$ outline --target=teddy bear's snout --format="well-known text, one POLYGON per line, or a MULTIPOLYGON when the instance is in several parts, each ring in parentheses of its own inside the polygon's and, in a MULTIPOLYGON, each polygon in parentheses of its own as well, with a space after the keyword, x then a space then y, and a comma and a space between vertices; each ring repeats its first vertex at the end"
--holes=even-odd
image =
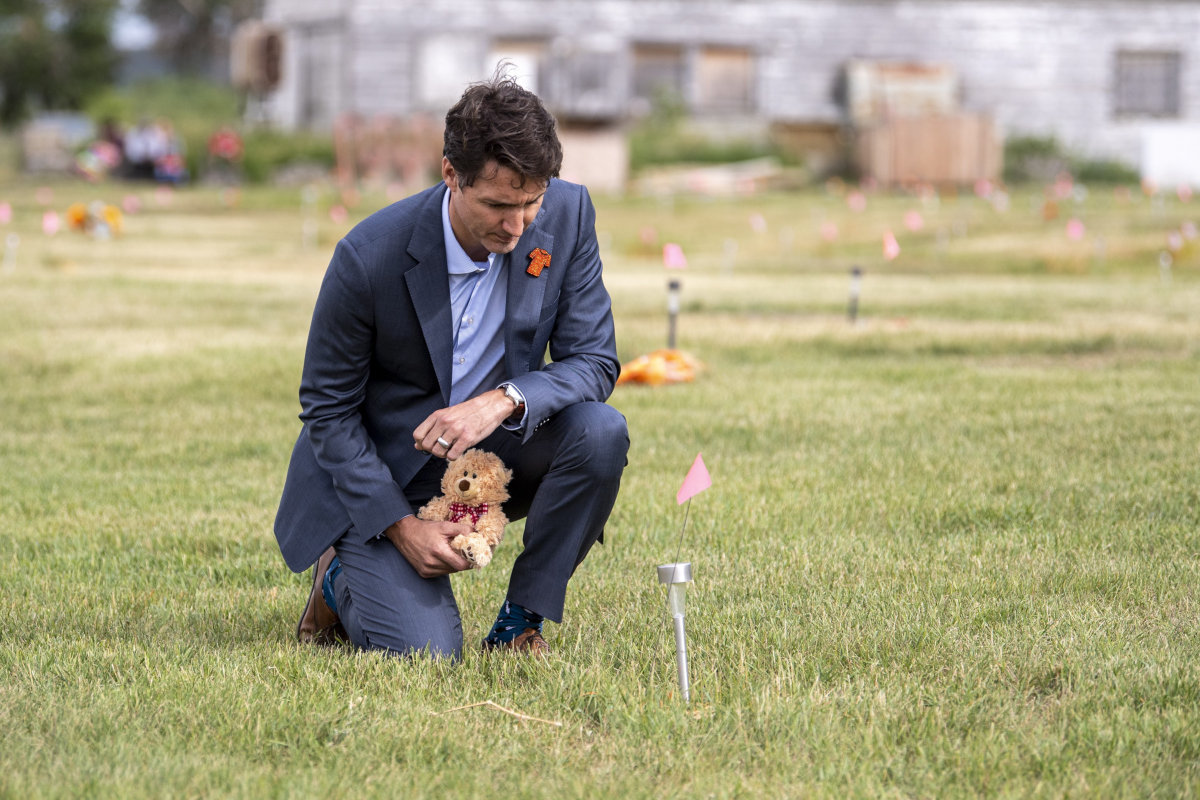
POLYGON ((472 484, 470 480, 465 478, 460 480, 458 484, 458 488, 459 492, 463 494, 467 494, 472 488, 472 484))

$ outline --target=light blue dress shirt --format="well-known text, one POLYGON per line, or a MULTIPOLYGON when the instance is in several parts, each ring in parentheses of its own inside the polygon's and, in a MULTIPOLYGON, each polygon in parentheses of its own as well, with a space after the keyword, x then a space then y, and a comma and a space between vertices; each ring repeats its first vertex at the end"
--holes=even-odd
POLYGON ((489 254, 486 262, 475 262, 467 254, 455 236, 449 217, 449 201, 451 193, 446 191, 442 206, 442 218, 449 279, 453 341, 450 405, 459 403, 497 386, 503 378, 504 332, 507 292, 507 259, 497 259, 495 254, 489 254))

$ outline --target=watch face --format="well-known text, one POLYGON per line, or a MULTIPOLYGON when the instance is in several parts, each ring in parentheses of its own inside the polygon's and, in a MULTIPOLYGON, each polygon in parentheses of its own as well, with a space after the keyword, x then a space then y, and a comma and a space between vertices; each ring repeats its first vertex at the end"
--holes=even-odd
POLYGON ((514 412, 519 411, 523 406, 523 400, 520 396, 514 385, 510 384, 505 386, 505 395, 513 402, 515 407, 514 412))

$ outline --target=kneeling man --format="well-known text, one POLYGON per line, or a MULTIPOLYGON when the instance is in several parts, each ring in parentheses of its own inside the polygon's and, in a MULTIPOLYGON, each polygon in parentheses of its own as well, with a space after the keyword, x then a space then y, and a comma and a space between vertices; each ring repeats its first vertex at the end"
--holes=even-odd
POLYGON ((505 77, 471 86, 446 116, 442 183, 372 214, 338 243, 321 287, 312 319, 300 389, 302 430, 293 451, 274 530, 285 561, 297 573, 314 564, 312 590, 298 627, 300 641, 325 643, 344 638, 360 649, 459 658, 463 647, 461 621, 448 576, 470 565, 449 543, 467 524, 420 520, 413 512, 436 494, 447 462, 475 446, 496 453, 514 473, 503 512, 511 519, 525 518, 524 547, 514 562, 505 600, 483 646, 544 654, 543 619, 561 622, 568 580, 601 534, 616 498, 629 444, 625 419, 606 403, 619 372, 610 299, 603 284, 592 203, 585 188, 557 179, 563 155, 554 120, 537 97, 505 77))

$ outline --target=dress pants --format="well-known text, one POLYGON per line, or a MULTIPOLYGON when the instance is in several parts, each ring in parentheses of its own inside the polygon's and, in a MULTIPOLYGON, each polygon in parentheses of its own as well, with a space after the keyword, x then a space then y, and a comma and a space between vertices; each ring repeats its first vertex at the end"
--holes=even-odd
MULTIPOLYGON (((569 406, 545 421, 524 444, 514 433, 499 429, 475 447, 496 453, 514 473, 504 511, 511 521, 525 518, 524 549, 515 560, 509 582, 508 599, 555 622, 561 622, 568 580, 601 535, 617 495, 629 445, 626 421, 618 411, 605 403, 589 402, 569 406)), ((344 534, 334 545, 343 567, 333 586, 339 616, 352 642, 359 648, 403 655, 424 651, 439 657, 461 658, 463 643, 461 620, 449 577, 422 579, 386 537, 358 543, 344 534)), ((404 488, 407 499, 416 510, 440 492, 440 481, 447 462, 436 457, 404 488)))

